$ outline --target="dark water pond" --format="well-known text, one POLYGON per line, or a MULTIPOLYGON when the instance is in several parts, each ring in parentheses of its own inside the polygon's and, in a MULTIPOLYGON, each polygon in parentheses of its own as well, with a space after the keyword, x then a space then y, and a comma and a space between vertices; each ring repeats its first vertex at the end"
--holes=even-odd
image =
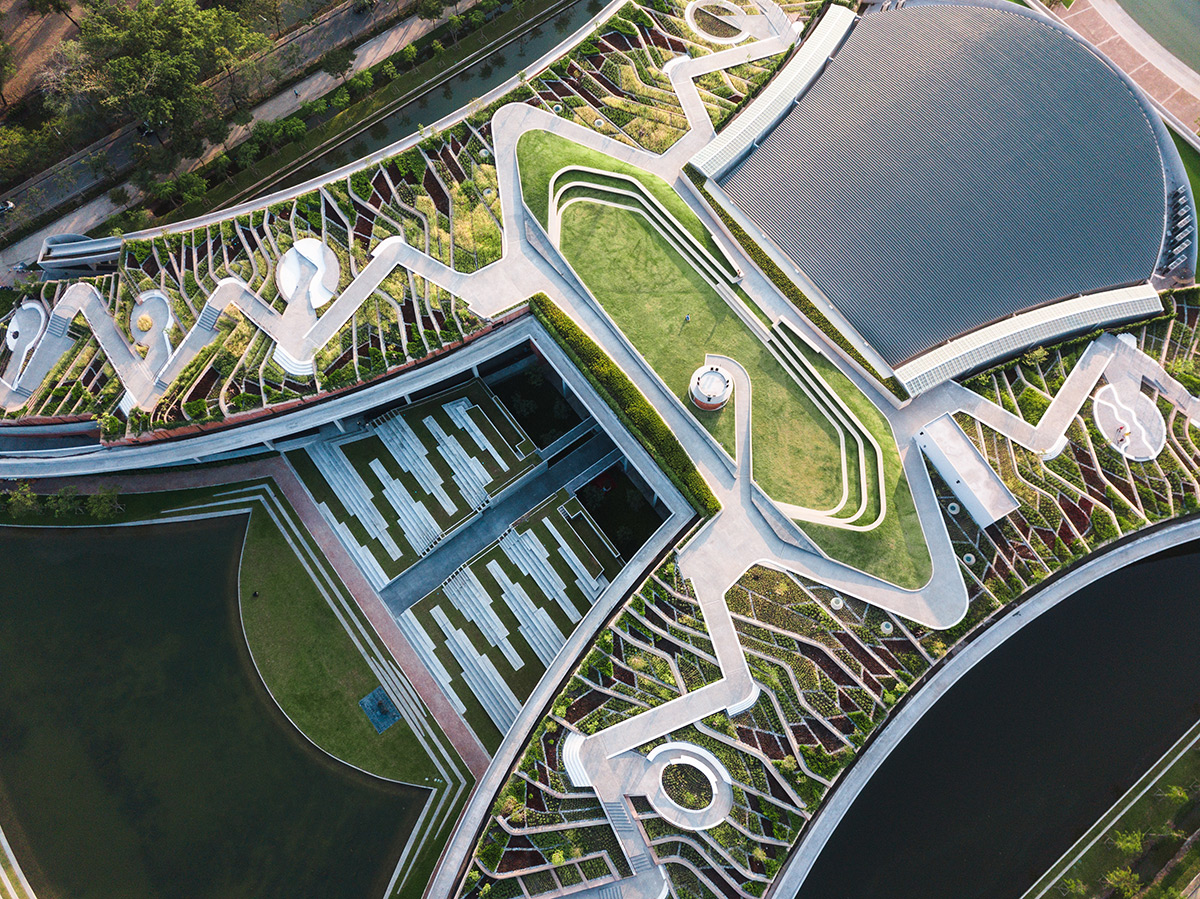
POLYGON ((492 54, 482 61, 465 69, 445 84, 416 98, 349 142, 316 158, 300 169, 260 189, 262 195, 306 181, 347 164, 415 133, 422 124, 427 126, 466 106, 474 99, 482 96, 519 72, 528 69, 541 57, 563 41, 604 6, 595 0, 578 0, 549 21, 492 54))
POLYGON ((251 666, 237 616, 237 576, 245 519, 224 518, 153 526, 72 530, 0 528, 0 770, 0 822, 40 899, 135 897, 256 897, 362 897, 382 894, 425 793, 369 778, 312 750, 278 711, 251 666))
POLYGON ((1191 544, 1138 563, 1086 587, 1019 631, 960 680, 920 721, 870 780, 832 836, 799 892, 799 899, 943 899, 1016 899, 1200 717, 1200 544, 1191 544))

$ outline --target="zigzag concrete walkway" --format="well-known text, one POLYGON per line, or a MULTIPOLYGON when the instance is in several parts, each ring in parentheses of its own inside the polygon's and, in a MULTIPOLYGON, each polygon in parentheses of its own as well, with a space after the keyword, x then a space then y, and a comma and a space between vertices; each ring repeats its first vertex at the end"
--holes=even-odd
POLYGON ((1174 404, 1183 409, 1189 418, 1200 422, 1200 400, 1190 395, 1184 386, 1153 359, 1140 350, 1132 340, 1105 333, 1089 344, 1036 426, 955 382, 947 382, 919 397, 902 411, 906 420, 928 422, 945 413, 964 412, 1022 446, 1041 455, 1051 454, 1061 447, 1067 429, 1094 390, 1102 376, 1110 382, 1135 381, 1139 389, 1144 381, 1174 404))
MULTIPOLYGON (((0 403, 9 410, 21 407, 32 394, 31 385, 36 389, 75 341, 68 334, 69 325, 78 313, 82 312, 96 338, 136 405, 142 405, 157 397, 154 374, 148 363, 135 353, 116 325, 96 288, 91 284, 80 282, 70 286, 53 309, 42 335, 28 363, 12 387, 0 386, 0 403)), ((155 349, 155 358, 161 355, 156 345, 169 325, 169 314, 164 315, 155 307, 154 324, 146 336, 147 343, 155 349)), ((141 310, 139 306, 134 307, 135 317, 141 310)), ((146 299, 157 299, 156 292, 146 299)))
MULTIPOLYGON (((551 131, 663 177, 686 198, 732 258, 743 260, 743 287, 756 300, 767 295, 794 328, 817 346, 825 344, 824 336, 813 330, 761 275, 752 275, 753 267, 682 185, 681 167, 707 139, 692 131, 663 156, 653 156, 525 104, 502 107, 492 122, 504 220, 511 236, 505 258, 469 279, 485 279, 495 267, 506 269, 506 279, 522 285, 521 296, 544 290, 607 351, 650 400, 679 439, 724 506, 718 522, 746 516, 710 545, 723 547, 720 556, 737 561, 726 569, 722 588, 732 582, 750 565, 761 560, 781 565, 926 624, 947 628, 966 611, 966 591, 920 451, 911 440, 919 426, 897 431, 900 453, 934 562, 932 580, 919 591, 907 591, 822 556, 750 481, 730 471, 728 460, 592 299, 574 286, 526 240, 511 239, 537 228, 522 205, 516 159, 516 142, 525 131, 536 128, 551 131)), ((889 418, 897 412, 875 385, 830 351, 829 355, 889 418)), ((413 270, 437 282, 437 270, 415 258, 413 270)), ((511 295, 498 300, 493 294, 491 303, 511 301, 511 295)))

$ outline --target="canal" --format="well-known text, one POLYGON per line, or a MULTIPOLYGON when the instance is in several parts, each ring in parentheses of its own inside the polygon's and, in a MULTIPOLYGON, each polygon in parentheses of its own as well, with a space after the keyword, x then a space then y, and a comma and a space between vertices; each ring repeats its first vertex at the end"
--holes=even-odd
POLYGON ((0 824, 39 899, 187 897, 197 899, 382 896, 426 795, 420 788, 384 783, 327 758, 295 731, 264 690, 247 653, 238 612, 238 574, 245 518, 225 518, 137 527, 42 529, 0 528, 0 555, 4 569, 0 603, 0 824))
POLYGON ((832 835, 799 892, 798 899, 942 899, 1016 899, 1200 716, 1200 544, 1192 543, 1142 561, 1087 586, 1024 627, 974 667, 927 712, 874 774, 832 835))
POLYGON ((480 62, 470 66, 441 86, 428 91, 394 112, 383 121, 365 130, 352 141, 344 143, 273 182, 259 188, 259 194, 263 195, 299 184, 373 153, 417 132, 419 125, 429 125, 461 109, 528 67, 563 41, 603 8, 601 0, 577 0, 544 25, 538 26, 480 62))

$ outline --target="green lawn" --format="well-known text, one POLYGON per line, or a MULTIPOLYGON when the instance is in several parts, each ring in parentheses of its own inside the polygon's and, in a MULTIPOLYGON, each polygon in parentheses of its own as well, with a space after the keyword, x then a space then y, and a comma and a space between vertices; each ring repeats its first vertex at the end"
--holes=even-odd
POLYGON ((249 524, 240 581, 242 621, 253 658, 270 692, 291 720, 322 749, 355 766, 387 778, 423 785, 426 779, 439 776, 425 752, 414 751, 416 738, 403 719, 378 735, 357 702, 380 684, 274 522, 260 509, 255 509, 249 524))
POLYGON ((1200 191, 1200 153, 1171 129, 1171 135, 1180 154, 1183 164, 1192 187, 1193 195, 1200 191))
MULTIPOLYGON (((772 497, 809 508, 829 508, 839 500, 842 487, 840 447, 833 427, 723 300, 642 216, 624 209, 578 203, 564 213, 561 238, 564 254, 610 315, 665 382, 691 408, 686 396, 691 374, 703 364, 706 352, 722 353, 738 360, 748 371, 753 381, 753 442, 755 478, 772 497)), ((697 415, 706 428, 733 454, 733 411, 728 407, 715 417, 697 415)))
POLYGON ((806 523, 801 526, 830 556, 880 576, 903 587, 914 589, 927 583, 932 574, 932 564, 911 493, 889 424, 882 414, 827 357, 814 352, 797 340, 796 345, 829 385, 846 403, 883 449, 883 478, 887 499, 887 513, 880 525, 872 531, 860 532, 806 523))
MULTIPOLYGON (((245 505, 253 507, 242 558, 240 581, 242 622, 251 653, 269 690, 291 720, 320 747, 351 764, 381 776, 423 785, 425 777, 437 777, 437 771, 403 720, 378 736, 357 703, 379 683, 277 526, 259 505, 248 499, 245 505)), ((231 487, 121 495, 123 509, 112 522, 155 520, 165 511, 205 503, 231 487)), ((19 520, 23 525, 60 526, 96 524, 96 520, 84 515, 57 518, 44 514, 19 520)), ((232 486, 243 487, 266 482, 244 482, 232 486)), ((10 516, 0 515, 0 521, 12 521, 10 516)))
MULTIPOLYGON (((687 399, 688 378, 710 352, 724 353, 740 361, 753 379, 753 476, 768 494, 780 501, 817 510, 831 507, 840 500, 842 485, 841 448, 835 428, 726 303, 641 215, 621 209, 579 202, 563 213, 561 247, 572 266, 641 354, 712 435, 734 455, 733 410, 712 414, 698 413, 687 399)), ((803 526, 831 556, 905 587, 916 588, 928 581, 932 566, 890 427, 873 405, 827 358, 806 353, 881 445, 889 514, 873 532, 858 532, 823 526, 803 526)), ((664 180, 547 132, 532 131, 522 136, 518 145, 523 194, 530 209, 545 225, 548 213, 548 185, 555 172, 571 163, 633 175, 686 227, 712 245, 713 239, 700 220, 664 180)), ((856 510, 860 501, 856 448, 847 446, 851 484, 844 514, 856 510)), ((879 496, 868 497, 866 521, 879 506, 879 496)), ((588 188, 578 187, 570 196, 590 196, 588 188)))
POLYGON ((567 165, 582 165, 611 171, 637 178, 653 196, 719 260, 725 258, 716 241, 679 195, 663 180, 649 175, 641 169, 546 131, 532 130, 522 135, 518 143, 518 160, 521 174, 522 194, 526 204, 544 227, 548 227, 549 183, 554 174, 567 165))

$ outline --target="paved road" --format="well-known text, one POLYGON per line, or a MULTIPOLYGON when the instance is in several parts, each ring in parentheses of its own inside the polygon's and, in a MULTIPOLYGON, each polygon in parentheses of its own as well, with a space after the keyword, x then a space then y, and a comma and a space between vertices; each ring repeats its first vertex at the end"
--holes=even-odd
POLYGON ((607 434, 600 432, 567 456, 535 475, 497 503, 488 506, 479 516, 438 545, 437 549, 420 559, 382 589, 380 594, 393 615, 397 616, 440 585, 463 564, 494 542, 516 521, 600 460, 615 447, 607 434))

